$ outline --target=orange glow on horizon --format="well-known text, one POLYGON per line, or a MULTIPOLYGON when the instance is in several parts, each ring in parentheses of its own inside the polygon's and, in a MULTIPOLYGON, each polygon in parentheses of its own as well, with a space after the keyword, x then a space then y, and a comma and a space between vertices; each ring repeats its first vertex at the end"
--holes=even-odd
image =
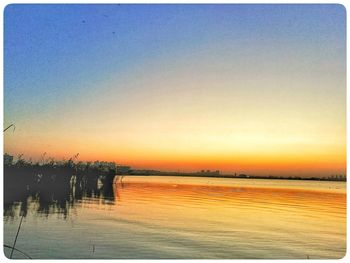
MULTIPOLYGON (((112 161, 122 165, 128 165, 135 169, 151 169, 165 171, 171 171, 192 172, 202 170, 220 170, 221 173, 245 173, 255 175, 324 175, 326 176, 339 173, 346 174, 346 150, 339 148, 333 150, 330 148, 325 151, 316 152, 316 150, 310 151, 305 150, 298 152, 296 150, 286 149, 285 152, 268 151, 264 149, 253 152, 212 152, 198 152, 197 154, 193 151, 172 151, 160 148, 155 148, 147 150, 143 149, 139 149, 135 146, 132 147, 111 145, 104 147, 106 144, 96 144, 80 143, 77 139, 75 142, 70 140, 62 144, 58 142, 50 147, 55 148, 54 155, 48 149, 46 157, 52 157, 57 160, 68 159, 79 152, 79 160, 84 161, 112 161)), ((43 153, 33 147, 24 152, 24 158, 28 159, 30 157, 38 161, 43 153)), ((8 147, 10 152, 20 152, 17 147, 8 147)), ((36 148, 42 148, 41 144, 36 148)))

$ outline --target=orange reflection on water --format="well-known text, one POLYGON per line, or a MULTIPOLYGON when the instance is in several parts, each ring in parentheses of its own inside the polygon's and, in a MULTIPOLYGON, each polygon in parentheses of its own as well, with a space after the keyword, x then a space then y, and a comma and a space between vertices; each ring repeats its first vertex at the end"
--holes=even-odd
POLYGON ((222 228, 229 227, 238 222, 242 223, 248 219, 255 226, 260 225, 262 229, 271 227, 273 228, 288 221, 288 229, 309 229, 312 224, 312 229, 322 229, 329 224, 328 219, 332 219, 332 226, 339 233, 345 233, 346 194, 302 189, 243 187, 235 187, 219 185, 201 185, 162 183, 138 181, 129 182, 126 180, 115 188, 115 196, 119 196, 118 203, 132 212, 134 216, 156 220, 168 218, 172 221, 188 219, 185 223, 198 225, 202 221, 210 220, 221 224, 222 228))
MULTIPOLYGON (((315 182, 308 183, 284 181, 283 188, 267 186, 245 186, 238 180, 236 185, 231 185, 226 181, 214 180, 214 178, 186 178, 138 177, 126 177, 121 181, 117 181, 114 187, 115 202, 109 215, 117 221, 132 222, 132 228, 142 226, 149 235, 166 235, 165 240, 171 240, 176 237, 181 240, 191 240, 191 242, 200 242, 206 246, 197 249, 217 251, 226 251, 225 257, 230 255, 230 248, 234 245, 239 252, 245 255, 241 257, 274 258, 305 258, 309 256, 313 258, 339 258, 344 255, 346 244, 346 193, 342 190, 337 190, 339 183, 327 182, 320 187, 311 187, 315 182), (300 188, 295 188, 295 184, 300 184, 300 188), (288 189, 288 184, 294 187, 288 189)), ((96 211, 102 207, 95 205, 96 211)))

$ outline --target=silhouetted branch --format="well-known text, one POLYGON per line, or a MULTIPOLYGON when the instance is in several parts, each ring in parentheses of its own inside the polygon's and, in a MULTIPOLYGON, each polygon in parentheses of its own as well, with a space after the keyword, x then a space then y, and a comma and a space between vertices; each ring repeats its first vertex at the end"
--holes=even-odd
POLYGON ((14 128, 13 132, 14 130, 15 132, 15 126, 16 125, 12 124, 10 125, 2 131, 4 132, 10 128, 11 127, 13 127, 14 128))

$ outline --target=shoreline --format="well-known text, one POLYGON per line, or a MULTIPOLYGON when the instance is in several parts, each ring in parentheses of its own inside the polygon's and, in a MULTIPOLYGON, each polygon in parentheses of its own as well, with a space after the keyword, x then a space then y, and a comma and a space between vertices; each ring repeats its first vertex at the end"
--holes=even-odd
POLYGON ((123 176, 121 177, 128 176, 157 176, 161 177, 164 176, 185 177, 193 177, 214 178, 235 179, 257 179, 278 180, 292 180, 299 181, 297 180, 314 181, 328 181, 343 182, 347 182, 346 178, 347 177, 338 179, 334 178, 335 179, 329 178, 307 177, 304 178, 300 177, 288 177, 266 176, 248 176, 250 175, 245 176, 223 175, 210 175, 191 173, 169 173, 165 172, 164 173, 160 173, 138 174, 116 174, 116 176, 123 176))

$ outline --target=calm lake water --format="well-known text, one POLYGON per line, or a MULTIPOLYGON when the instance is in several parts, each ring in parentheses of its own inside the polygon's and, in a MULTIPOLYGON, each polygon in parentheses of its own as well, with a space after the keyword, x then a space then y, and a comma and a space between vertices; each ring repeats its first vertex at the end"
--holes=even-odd
MULTIPOLYGON (((53 205, 45 206, 38 198, 28 197, 26 204, 18 203, 4 210, 4 244, 12 245, 20 219, 20 207, 25 206, 26 215, 23 220, 16 247, 34 258, 115 258, 133 258, 140 259, 155 258, 178 259, 182 258, 227 259, 307 259, 343 258, 346 251, 346 182, 340 182, 285 180, 204 178, 144 176, 128 176, 118 180, 112 187, 97 195, 91 192, 83 194, 80 199, 74 202, 56 198, 53 205)), ((24 258, 20 253, 15 252, 13 258, 24 258)), ((9 255, 11 250, 4 248, 5 255, 9 255)))

